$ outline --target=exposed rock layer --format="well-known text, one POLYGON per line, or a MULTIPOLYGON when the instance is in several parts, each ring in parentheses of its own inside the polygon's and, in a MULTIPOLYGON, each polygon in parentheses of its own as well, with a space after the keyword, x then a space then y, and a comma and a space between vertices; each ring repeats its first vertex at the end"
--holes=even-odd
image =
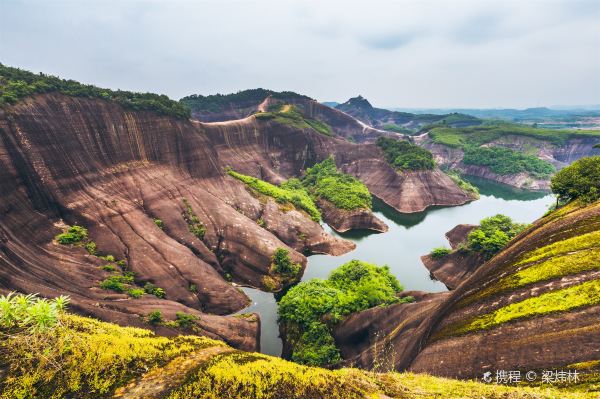
MULTIPOLYGON (((0 275, 0 291, 36 292, 46 296, 71 295, 74 309, 83 313, 126 324, 143 325, 141 317, 157 309, 170 321, 178 311, 200 316, 197 323, 200 332, 244 349, 257 349, 259 325, 256 319, 224 316, 247 306, 249 299, 223 278, 230 277, 236 282, 260 288, 279 289, 292 281, 276 275, 271 266, 271 256, 278 247, 289 248, 292 260, 304 266, 307 262, 303 252, 341 254, 353 249, 353 243, 331 237, 301 212, 252 195, 243 184, 224 173, 225 166, 276 183, 292 176, 333 154, 341 168, 349 168, 362 177, 375 194, 387 202, 399 197, 425 195, 422 201, 402 205, 399 209, 413 211, 442 201, 446 206, 462 203, 467 197, 452 182, 445 189, 436 183, 434 197, 427 195, 431 172, 424 173, 409 185, 386 164, 377 160, 382 156, 376 146, 359 146, 314 132, 249 117, 244 120, 210 124, 178 120, 145 112, 127 111, 115 104, 106 101, 47 94, 29 98, 15 106, 0 110, 0 275), (166 300, 148 295, 133 300, 124 294, 100 289, 98 284, 111 274, 99 268, 106 262, 78 247, 58 245, 52 238, 61 232, 62 221, 87 227, 101 255, 112 254, 118 259, 126 260, 139 287, 150 281, 166 291, 166 300), (191 210, 207 230, 201 239, 192 233, 184 215, 191 210), (390 188, 380 187, 374 177, 381 175, 396 183, 390 188), (165 227, 159 228, 153 220, 160 219, 165 227)), ((176 332, 160 326, 154 328, 167 334, 176 332)))
MULTIPOLYGON (((600 272, 594 269, 568 271, 564 274, 517 286, 499 286, 501 280, 518 270, 516 263, 536 249, 572 238, 600 230, 600 201, 584 208, 574 206, 539 220, 513 240, 508 247, 480 267, 452 292, 435 297, 427 303, 424 299, 414 304, 405 304, 367 310, 353 315, 336 329, 336 342, 341 345, 347 363, 367 367, 378 364, 382 350, 388 354, 394 347, 396 351, 390 366, 399 370, 408 370, 458 378, 481 378, 483 371, 506 370, 540 370, 561 369, 567 365, 596 359, 600 343, 599 327, 597 321, 600 316, 600 307, 591 300, 571 309, 522 317, 487 328, 474 328, 467 333, 453 333, 454 329, 506 306, 561 289, 599 280, 600 272)), ((589 242, 591 253, 597 254, 600 249, 593 240, 589 242)), ((558 260, 565 262, 578 252, 569 252, 558 260)), ((521 309, 525 312, 532 311, 530 305, 521 309)), ((556 255, 550 252, 546 259, 554 259, 556 255)), ((574 299, 566 298, 561 303, 568 303, 574 299)))

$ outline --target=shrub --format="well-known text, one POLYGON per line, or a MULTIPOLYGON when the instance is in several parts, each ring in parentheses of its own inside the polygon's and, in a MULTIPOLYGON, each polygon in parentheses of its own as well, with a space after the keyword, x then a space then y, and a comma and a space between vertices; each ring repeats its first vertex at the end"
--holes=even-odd
POLYGON ((481 220, 479 227, 470 232, 467 239, 467 245, 470 250, 482 253, 488 259, 504 248, 509 241, 526 227, 526 224, 514 223, 510 217, 499 214, 481 220))
POLYGON ((156 226, 162 230, 163 228, 164 230, 164 224, 162 220, 160 219, 154 218, 156 219, 153 219, 154 222, 156 226))
POLYGON ((101 266, 101 269, 107 271, 113 272, 116 271, 116 267, 114 265, 110 264, 106 264, 106 265, 101 266))
POLYGON ((452 251, 451 249, 443 247, 438 247, 434 249, 430 252, 430 256, 434 259, 439 259, 451 253, 452 251))
POLYGON ((435 167, 435 163, 433 159, 433 155, 429 151, 425 149, 405 141, 398 140, 386 137, 380 137, 377 141, 377 145, 382 149, 386 161, 397 170, 430 170, 435 167))
POLYGON ((312 279, 292 287, 281 300, 278 305, 278 316, 289 328, 289 340, 293 347, 293 357, 297 362, 315 365, 325 365, 337 362, 339 355, 331 334, 331 328, 349 314, 380 305, 385 305, 411 300, 398 298, 397 294, 402 291, 402 287, 386 266, 381 267, 361 261, 353 260, 341 266, 332 272, 327 280, 312 279))
POLYGON ((148 321, 153 324, 158 324, 162 322, 163 320, 162 313, 158 310, 154 310, 148 314, 148 321))
POLYGON ((567 202, 577 199, 581 199, 585 203, 593 202, 600 198, 600 156, 582 158, 555 174, 551 180, 551 187, 553 192, 558 196, 559 200, 567 202))
POLYGON ((0 296, 0 329, 5 329, 14 332, 14 330, 25 330, 35 333, 41 332, 57 325, 60 313, 64 311, 70 299, 66 296, 62 296, 49 300, 38 297, 34 294, 25 295, 12 292, 8 294, 0 296))
POLYGON ((109 254, 110 255, 100 256, 100 258, 109 262, 115 262, 116 260, 114 256, 109 254))
POLYGON ((138 298, 142 297, 145 292, 143 289, 139 288, 132 288, 127 291, 128 295, 132 297, 133 298, 138 298))
POLYGON ((156 296, 158 298, 165 298, 166 295, 164 290, 161 288, 149 282, 147 282, 144 286, 144 291, 149 294, 156 296))
POLYGON ((113 274, 107 278, 100 283, 100 288, 107 290, 112 290, 120 293, 124 292, 126 284, 133 284, 133 276, 128 275, 113 274))
MULTIPOLYGON (((371 194, 365 185, 357 179, 347 174, 339 172, 332 157, 329 158, 308 168, 304 177, 302 178, 301 183, 316 198, 324 198, 338 208, 350 210, 362 208, 367 209, 371 209, 372 204, 371 194)), ((291 179, 287 182, 293 181, 298 179, 291 179)))
POLYGON ((182 312, 176 312, 176 321, 179 327, 185 328, 189 328, 193 326, 194 325, 194 321, 198 319, 198 317, 194 315, 189 314, 182 312))
POLYGON ((292 262, 289 256, 289 250, 279 247, 281 248, 277 248, 271 258, 273 271, 279 274, 292 277, 296 277, 300 273, 301 269, 301 264, 292 262))
POLYGON ((198 217, 194 212, 189 201, 185 198, 183 198, 184 208, 183 217, 186 222, 188 226, 189 231, 199 239, 203 239, 206 231, 205 227, 198 217))
POLYGON ((87 251, 90 255, 96 255, 97 253, 97 246, 95 242, 91 241, 88 241, 84 246, 87 251))
POLYGON ((75 225, 77 226, 72 226, 67 229, 67 231, 56 236, 56 240, 61 244, 66 245, 79 243, 87 239, 88 235, 88 231, 83 227, 75 225))

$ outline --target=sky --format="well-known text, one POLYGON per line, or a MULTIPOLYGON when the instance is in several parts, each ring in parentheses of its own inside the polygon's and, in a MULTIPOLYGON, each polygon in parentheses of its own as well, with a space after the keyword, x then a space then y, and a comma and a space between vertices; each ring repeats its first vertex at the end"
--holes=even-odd
POLYGON ((375 106, 414 108, 486 108, 600 104, 600 0, 520 0, 390 1, 284 0, 146 1, 44 0, 34 1, 0 0, 0 63, 38 72, 43 72, 115 89, 158 92, 176 99, 191 94, 229 93, 256 87, 295 91, 322 101, 344 101, 361 93, 375 106))

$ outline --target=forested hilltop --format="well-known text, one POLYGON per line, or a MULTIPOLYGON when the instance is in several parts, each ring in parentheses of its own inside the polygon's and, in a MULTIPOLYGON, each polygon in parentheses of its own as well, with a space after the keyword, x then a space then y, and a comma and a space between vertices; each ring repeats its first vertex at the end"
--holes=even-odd
POLYGON ((138 93, 129 91, 104 89, 93 85, 83 84, 73 80, 62 79, 58 77, 41 73, 37 74, 24 70, 0 64, 0 106, 8 104, 14 104, 28 96, 36 94, 56 92, 70 96, 102 99, 112 101, 124 107, 134 110, 145 110, 182 119, 190 118, 190 110, 185 106, 170 99, 165 95, 160 95, 152 93, 138 93))

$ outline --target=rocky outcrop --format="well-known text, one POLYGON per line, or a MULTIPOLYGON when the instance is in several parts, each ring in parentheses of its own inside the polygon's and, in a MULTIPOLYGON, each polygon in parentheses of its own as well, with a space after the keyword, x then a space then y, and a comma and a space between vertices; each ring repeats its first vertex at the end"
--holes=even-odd
MULTIPOLYGON (((196 323, 201 334, 224 340, 237 348, 258 349, 259 322, 256 317, 243 318, 226 316, 247 306, 249 301, 246 295, 228 281, 269 290, 279 290, 295 280, 277 275, 271 266, 271 256, 277 248, 288 248, 293 261, 305 266, 305 253, 342 254, 354 248, 353 243, 327 235, 318 224, 299 211, 252 195, 243 184, 224 173, 226 167, 276 183, 300 174, 302 170, 334 154, 340 168, 377 161, 381 155, 375 146, 362 146, 314 132, 251 117, 236 121, 214 123, 180 120, 143 111, 129 111, 111 102, 53 94, 45 94, 28 98, 14 106, 0 109, 0 291, 37 292, 44 296, 70 295, 75 309, 83 313, 124 324, 145 325, 143 318, 152 310, 158 310, 171 320, 177 311, 200 315, 196 323), (149 282, 164 289, 167 298, 161 300, 147 294, 135 300, 126 294, 102 289, 98 285, 112 273, 102 269, 107 261, 87 253, 83 247, 58 245, 53 239, 65 224, 86 226, 101 255, 110 255, 125 262, 139 288, 149 282), (205 231, 194 234, 190 224, 190 214, 199 221, 205 231)), ((373 173, 400 178, 387 164, 379 162, 375 168, 356 170, 386 202, 416 188, 400 183, 386 191, 374 184, 373 173)), ((462 203, 451 195, 446 198, 446 206, 462 203)), ((177 333, 172 328, 152 327, 166 333, 177 333)), ((459 190, 452 182, 446 189, 451 193, 459 190)), ((427 187, 419 187, 416 195, 427 192, 427 187)), ((426 196, 421 203, 426 207, 430 198, 426 196)), ((404 210, 416 209, 410 204, 404 210)))
POLYGON ((367 230, 378 232, 386 232, 389 228, 384 222, 379 219, 368 209, 364 209, 346 210, 337 208, 327 201, 321 198, 318 203, 324 221, 336 231, 341 233, 356 229, 367 230))
POLYGON ((343 345, 346 362, 364 367, 373 367, 379 348, 402 348, 393 359, 393 367, 398 370, 407 370, 457 378, 481 378, 484 371, 505 370, 537 371, 559 369, 596 358, 600 340, 597 321, 600 316, 597 293, 600 275, 594 262, 600 252, 597 236, 600 231, 600 201, 588 206, 570 205, 538 221, 511 241, 510 245, 480 267, 452 292, 426 306, 423 299, 415 304, 403 304, 359 313, 351 316, 337 331, 336 341, 343 345), (417 315, 401 309, 421 305, 417 315), (377 317, 369 317, 370 312, 378 313, 377 317), (355 342, 357 350, 351 350, 355 342), (551 265, 562 265, 558 269, 551 265))
POLYGON ((452 252, 439 258, 435 258, 429 254, 421 256, 421 260, 426 268, 430 271, 431 275, 436 279, 446 285, 448 289, 453 290, 464 281, 473 274, 476 269, 485 262, 485 258, 481 254, 473 252, 460 248, 460 244, 465 244, 468 234, 478 226, 463 224, 455 227, 445 234, 453 250, 452 252))
POLYGON ((453 204, 458 205, 466 203, 476 198, 459 188, 450 178, 439 169, 401 172, 397 172, 388 166, 386 162, 378 158, 357 159, 342 167, 343 172, 353 175, 365 183, 372 194, 400 212, 405 213, 421 212, 432 206, 453 204))

